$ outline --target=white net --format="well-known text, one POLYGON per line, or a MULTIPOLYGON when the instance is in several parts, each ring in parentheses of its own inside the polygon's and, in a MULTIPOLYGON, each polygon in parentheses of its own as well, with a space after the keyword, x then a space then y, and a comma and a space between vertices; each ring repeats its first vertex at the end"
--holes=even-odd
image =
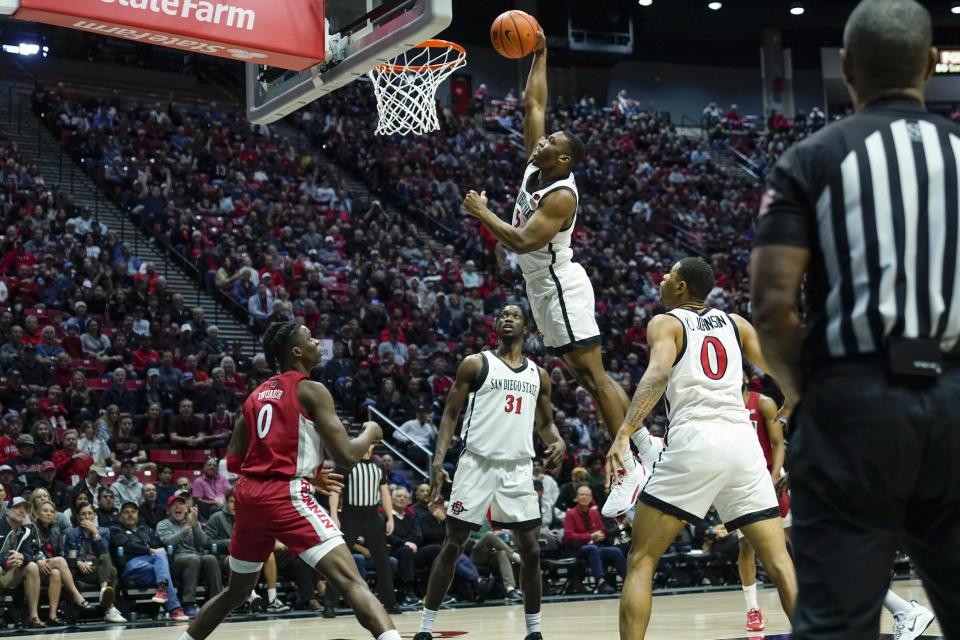
POLYGON ((435 100, 437 88, 452 72, 466 64, 466 58, 463 49, 452 43, 433 40, 422 44, 403 53, 393 60, 379 65, 367 73, 372 82, 378 107, 378 122, 375 133, 379 135, 404 134, 422 134, 439 129, 435 100))

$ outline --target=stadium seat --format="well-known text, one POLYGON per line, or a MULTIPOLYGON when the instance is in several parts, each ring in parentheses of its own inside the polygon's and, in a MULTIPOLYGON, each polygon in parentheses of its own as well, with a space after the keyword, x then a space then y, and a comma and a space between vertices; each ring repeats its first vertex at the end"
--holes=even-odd
POLYGON ((149 453, 150 460, 154 462, 165 464, 179 464, 184 462, 183 450, 175 449, 152 449, 149 453))
POLYGON ((187 449, 183 451, 183 459, 185 462, 196 463, 200 463, 201 467, 209 456, 217 456, 217 449, 205 449, 201 450, 191 449, 187 449))

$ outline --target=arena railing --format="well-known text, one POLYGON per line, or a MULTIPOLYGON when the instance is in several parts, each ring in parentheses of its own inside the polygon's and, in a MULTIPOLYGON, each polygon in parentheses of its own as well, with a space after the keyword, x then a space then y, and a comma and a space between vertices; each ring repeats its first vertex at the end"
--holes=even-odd
MULTIPOLYGON (((429 472, 421 468, 411 460, 396 447, 385 440, 381 440, 379 444, 384 446, 407 465, 429 481, 430 476, 429 472)), ((405 434, 401 427, 384 414, 371 405, 367 407, 369 419, 374 420, 375 417, 391 426, 395 432, 398 431, 405 434)), ((418 447, 426 453, 428 460, 432 460, 433 453, 430 447, 407 436, 413 444, 418 447)))

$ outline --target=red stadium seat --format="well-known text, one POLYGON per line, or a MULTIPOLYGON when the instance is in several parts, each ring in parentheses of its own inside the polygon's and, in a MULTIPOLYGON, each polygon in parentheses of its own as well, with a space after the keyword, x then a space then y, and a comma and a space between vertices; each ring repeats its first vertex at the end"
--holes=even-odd
POLYGON ((183 460, 187 462, 196 463, 200 463, 201 466, 209 456, 217 456, 217 449, 205 449, 201 450, 193 449, 188 449, 183 451, 183 460))
POLYGON ((124 384, 125 388, 130 390, 135 391, 142 387, 145 381, 141 379, 139 380, 125 380, 124 384))
POLYGON ((99 378, 91 378, 87 380, 87 385, 90 390, 97 391, 103 391, 110 387, 110 381, 99 378))
POLYGON ((157 463, 174 464, 179 464, 183 463, 184 459, 183 451, 176 449, 154 449, 149 451, 150 460, 157 463))
POLYGON ((143 483, 153 483, 155 480, 154 475, 149 471, 138 471, 133 474, 143 483))

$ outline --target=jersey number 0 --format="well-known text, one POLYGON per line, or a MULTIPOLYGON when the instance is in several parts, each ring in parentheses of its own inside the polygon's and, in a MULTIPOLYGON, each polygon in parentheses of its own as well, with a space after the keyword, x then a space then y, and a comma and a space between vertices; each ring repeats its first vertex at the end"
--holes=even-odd
POLYGON ((719 380, 725 375, 727 367, 727 355, 721 341, 716 336, 709 336, 704 339, 701 351, 700 357, 703 370, 706 376, 712 380, 719 380), (715 358, 715 366, 710 360, 710 347, 712 346, 715 358))
POLYGON ((256 424, 258 436, 261 440, 265 438, 271 428, 273 415, 273 406, 269 404, 265 404, 258 413, 256 424))

